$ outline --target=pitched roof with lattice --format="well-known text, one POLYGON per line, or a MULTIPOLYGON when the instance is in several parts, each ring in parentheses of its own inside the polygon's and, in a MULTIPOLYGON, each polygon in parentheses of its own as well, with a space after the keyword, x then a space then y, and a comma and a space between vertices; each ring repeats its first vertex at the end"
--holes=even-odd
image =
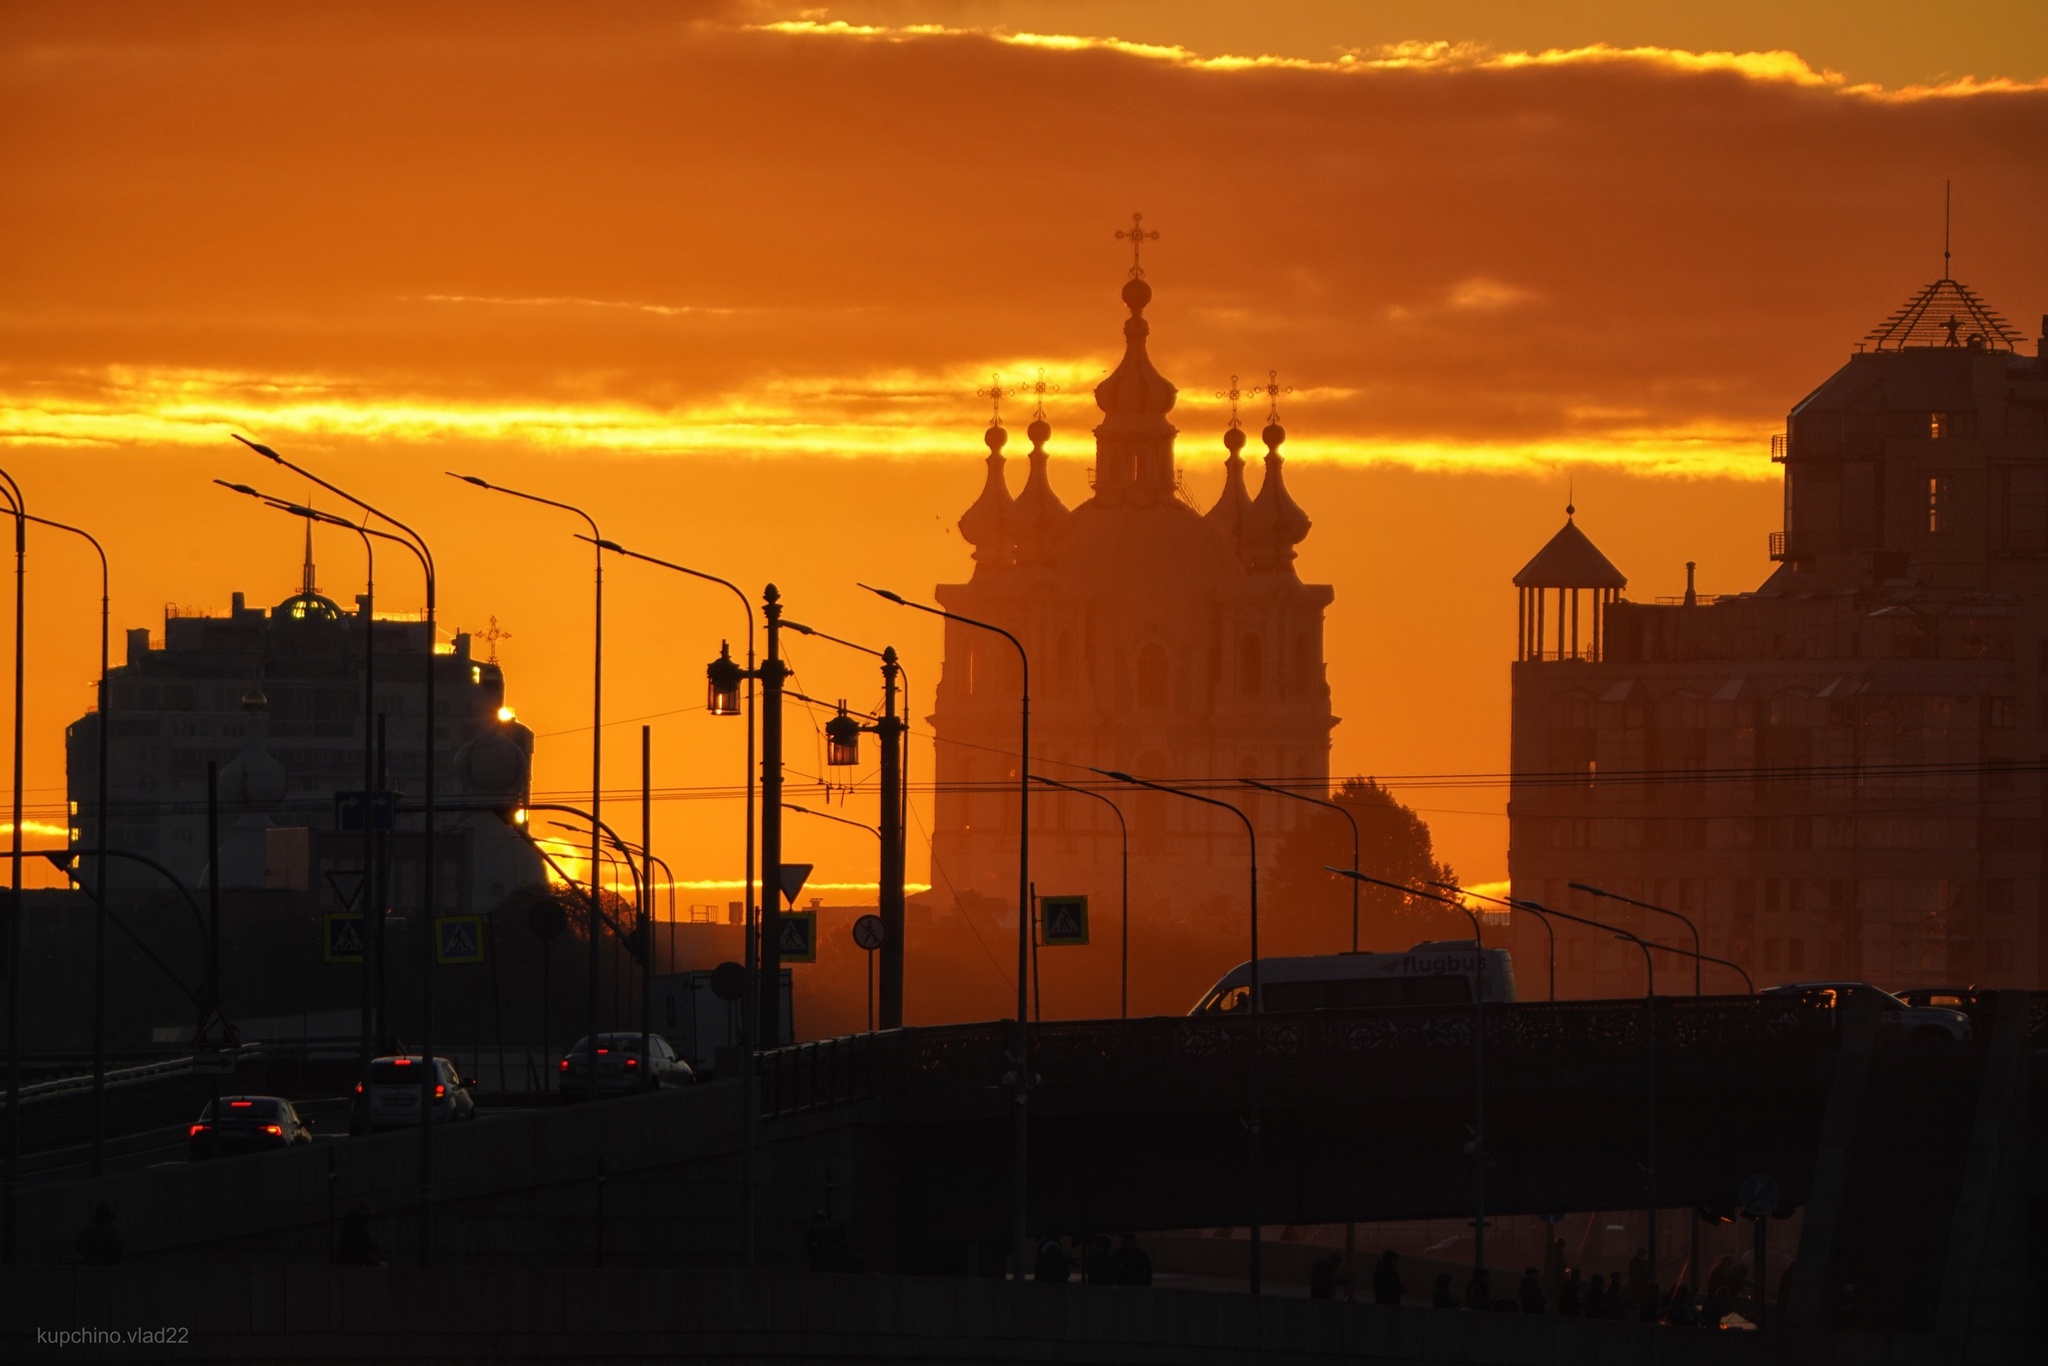
POLYGON ((1919 292, 1864 338, 1866 344, 1878 351, 1923 347, 1964 348, 1974 343, 1992 349, 2012 350, 2022 338, 2013 327, 1963 284, 1945 275, 1919 292))
POLYGON ((1624 588, 1628 580, 1572 521, 1569 516, 1567 522, 1512 580, 1517 587, 1556 588, 1624 588))

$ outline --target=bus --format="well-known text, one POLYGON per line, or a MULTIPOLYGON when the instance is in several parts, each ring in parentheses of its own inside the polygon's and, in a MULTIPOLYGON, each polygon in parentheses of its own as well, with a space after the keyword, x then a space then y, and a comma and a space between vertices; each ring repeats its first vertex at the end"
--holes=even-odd
MULTIPOLYGON (((1424 941, 1403 952, 1274 957, 1259 959, 1260 1009, 1265 1014, 1362 1007, 1439 1006, 1473 1003, 1475 975, 1481 997, 1488 1003, 1511 1003, 1516 999, 1513 966, 1506 949, 1475 950, 1474 940, 1424 941)), ((1251 966, 1247 961, 1227 972, 1201 999, 1190 1015, 1232 1014, 1249 1010, 1251 966)))

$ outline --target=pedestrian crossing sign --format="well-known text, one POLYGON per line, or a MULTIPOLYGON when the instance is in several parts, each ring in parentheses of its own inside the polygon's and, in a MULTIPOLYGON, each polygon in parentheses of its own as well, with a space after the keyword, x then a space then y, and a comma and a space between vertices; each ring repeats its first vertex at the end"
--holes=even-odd
POLYGON ((358 913, 331 913, 324 916, 324 960, 331 964, 359 964, 365 960, 365 917, 358 913))
POLYGON ((1088 901, 1085 896, 1048 896, 1040 899, 1041 944, 1045 946, 1085 946, 1089 943, 1088 901))
POLYGON ((815 963, 817 959, 816 936, 816 913, 812 911, 781 911, 776 920, 780 962, 785 963, 815 963))
POLYGON ((441 917, 435 921, 437 940, 437 961, 444 965, 480 963, 484 961, 483 930, 483 917, 474 915, 441 917))

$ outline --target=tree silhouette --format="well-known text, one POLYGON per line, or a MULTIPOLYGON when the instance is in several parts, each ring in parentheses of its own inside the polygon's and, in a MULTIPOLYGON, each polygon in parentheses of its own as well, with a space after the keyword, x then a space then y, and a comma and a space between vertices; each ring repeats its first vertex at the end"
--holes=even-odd
MULTIPOLYGON (((1352 855, 1351 826, 1335 811, 1289 803, 1303 820, 1282 842, 1269 888, 1262 888, 1262 900, 1271 906, 1272 953, 1331 952, 1349 947, 1351 894, 1349 881, 1327 871, 1329 867, 1349 867, 1352 855)), ((1372 876, 1409 885, 1457 881, 1453 869, 1435 859, 1428 823, 1371 777, 1346 779, 1331 799, 1345 806, 1359 824, 1359 869, 1372 876)), ((1469 921, 1441 904, 1365 884, 1359 894, 1360 949, 1382 951, 1402 949, 1427 938, 1470 938, 1469 921)))

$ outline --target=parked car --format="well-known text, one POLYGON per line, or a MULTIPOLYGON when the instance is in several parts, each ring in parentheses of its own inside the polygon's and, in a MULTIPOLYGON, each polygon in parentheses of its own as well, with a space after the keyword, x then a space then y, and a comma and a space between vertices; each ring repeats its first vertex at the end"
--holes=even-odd
MULTIPOLYGON (((361 1111, 371 1129, 410 1126, 421 1123, 421 1074, 427 1063, 420 1055, 378 1057, 372 1060, 367 1091, 360 1081, 355 1088, 361 1111)), ((475 1118, 474 1081, 462 1079, 451 1061, 436 1057, 433 1087, 432 1118, 439 1123, 475 1118)))
MULTIPOLYGON (((679 1057, 667 1040, 659 1034, 645 1035, 651 1057, 642 1058, 642 1033, 615 1032, 597 1035, 596 1088, 599 1094, 613 1096, 690 1084, 696 1078, 690 1064, 679 1057)), ((572 1097, 584 1094, 588 1086, 590 1054, 588 1037, 579 1040, 558 1063, 558 1088, 572 1097)))
POLYGON ((1819 1008, 1832 1009, 1863 993, 1878 999, 1881 1029, 1891 1036, 1908 1038, 1917 1045, 1939 1047, 1967 1042, 1971 1036, 1971 1017, 1959 1010, 1928 1005, 1913 1004, 1868 983, 1854 982, 1789 983, 1765 989, 1760 996, 1794 997, 1819 1008))
POLYGON ((274 1096, 228 1096, 206 1104, 198 1120, 190 1125, 188 1136, 190 1158, 194 1161, 240 1153, 280 1150, 312 1141, 311 1121, 301 1118, 291 1102, 274 1096))

